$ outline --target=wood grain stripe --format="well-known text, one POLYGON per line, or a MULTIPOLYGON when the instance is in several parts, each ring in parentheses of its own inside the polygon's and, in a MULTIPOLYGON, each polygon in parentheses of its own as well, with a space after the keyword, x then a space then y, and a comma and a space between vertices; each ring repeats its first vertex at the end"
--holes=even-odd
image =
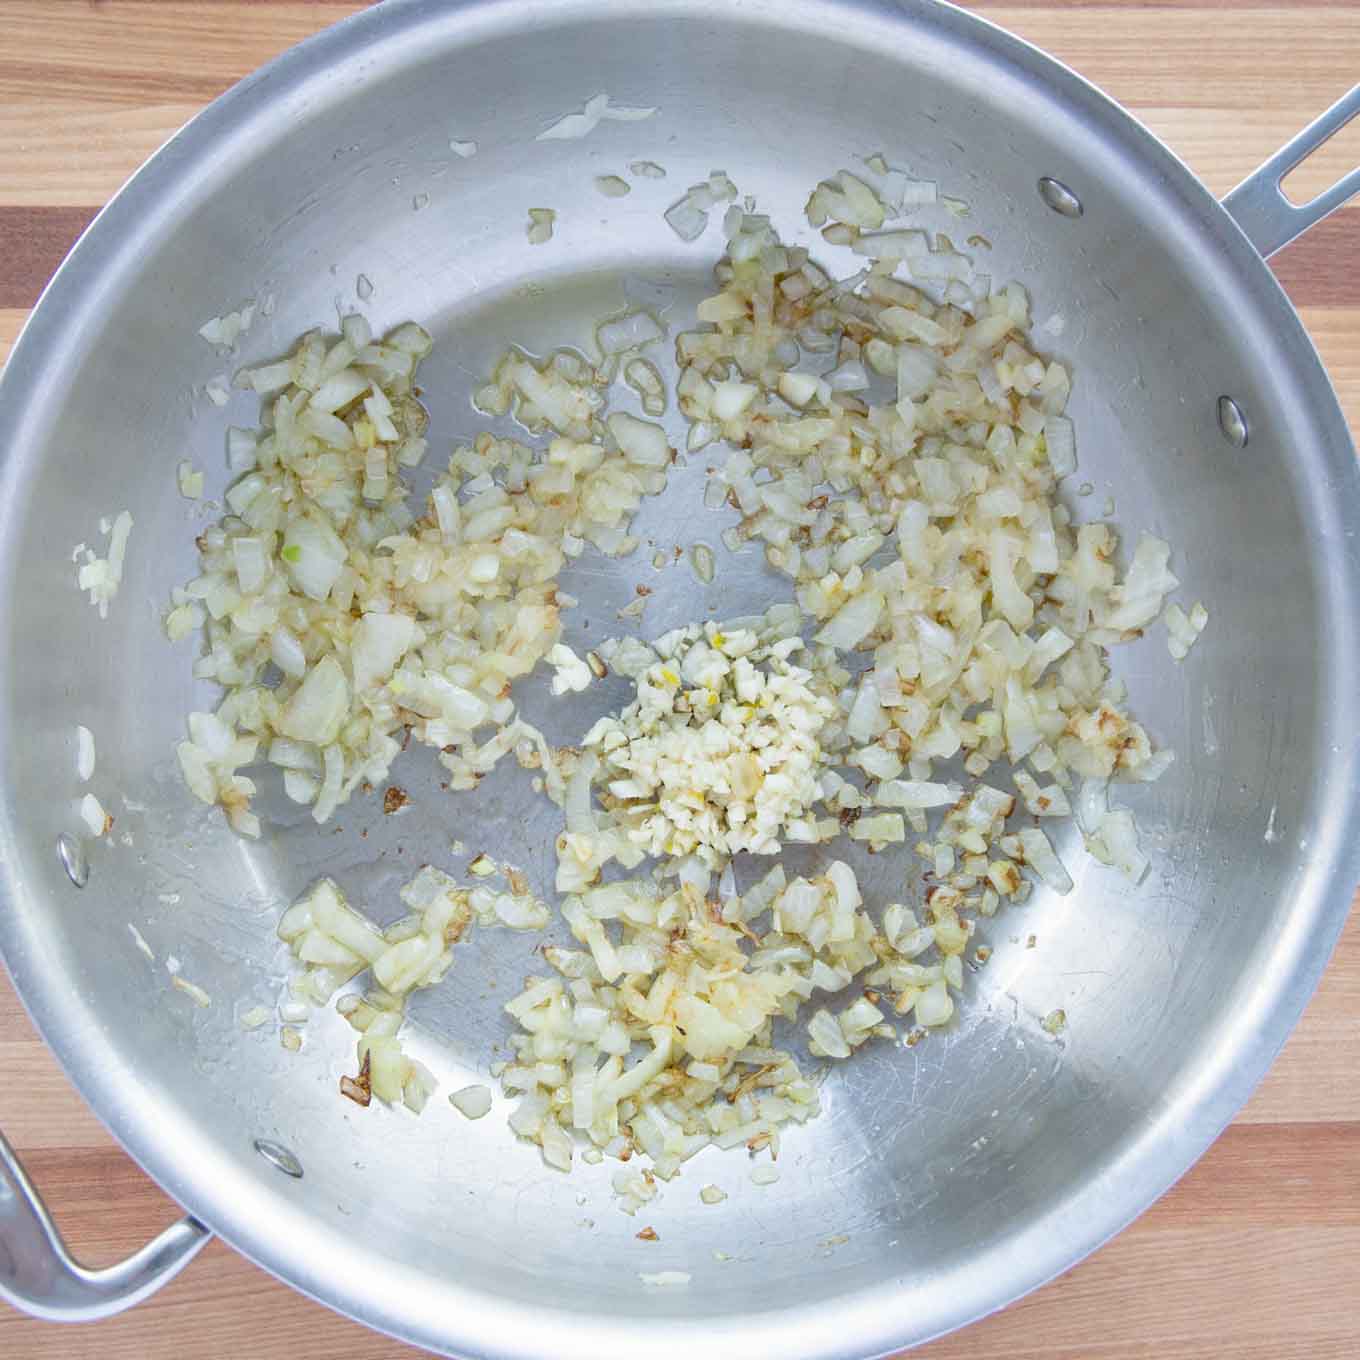
POLYGON ((1218 1360, 1236 1360, 1273 1341, 1276 1357, 1326 1356, 1336 1360, 1356 1354, 1340 1345, 1342 1318, 1334 1291, 1348 1277, 1360 1243, 1360 1229, 1321 1229, 1310 1225, 1279 1230, 1251 1229, 1226 1236, 1217 1228, 1132 1231, 1075 1270, 1057 1289, 1040 1290, 1002 1314, 923 1350, 928 1360, 1012 1360, 1039 1356, 1046 1360, 1178 1360, 1187 1355, 1214 1356, 1218 1360), (1286 1273, 1290 1282, 1290 1297, 1282 1300, 1278 1285, 1286 1273))
POLYGON ((1280 1233, 1246 1232, 1224 1241, 1212 1231, 1130 1236, 1074 1272, 1059 1288, 1040 1292, 999 1316, 920 1352, 928 1360, 1173 1360, 1266 1360, 1354 1360, 1354 1332, 1347 1329, 1335 1290, 1348 1279, 1347 1263, 1360 1244, 1360 1234, 1352 1229, 1318 1232, 1304 1228, 1280 1233), (1279 1285, 1287 1276, 1290 1292, 1283 1296, 1279 1285))
MULTIPOLYGON (((280 1285, 218 1240, 149 1303, 93 1326, 65 1327, 34 1322, 6 1310, 0 1317, 0 1352, 9 1360, 257 1360, 427 1360, 429 1355, 367 1330, 280 1285)), ((158 1226, 166 1226, 176 1215, 168 1204, 158 1226)))
MULTIPOLYGON (((1076 10, 1096 14, 1105 11, 1114 19, 1132 11, 1166 10, 1231 11, 1249 22, 1251 12, 1265 8, 1259 0, 967 0, 963 7, 981 12, 989 18, 991 10, 1031 8, 1053 10, 1076 10)), ((1291 9, 1314 9, 1343 8, 1353 4, 1355 0, 1287 0, 1291 9)), ((237 3, 275 3, 277 0, 236 0, 237 3)))
MULTIPOLYGON (((1356 1193, 1326 1167, 1342 1156, 1354 1166, 1354 1148, 1304 1129, 1294 1152, 1285 1152, 1291 1130, 1254 1141, 1231 1129, 1196 1169, 1139 1223, 1069 1275, 997 1316, 915 1353, 929 1360, 1284 1360, 1353 1360, 1353 1333, 1338 1329, 1353 1288, 1360 1233, 1350 1222, 1323 1222, 1305 1208, 1306 1183, 1326 1195, 1356 1193), (1291 1206, 1290 1221, 1224 1233, 1214 1194, 1244 1164, 1259 1196, 1291 1206), (1281 1173, 1274 1183, 1260 1168, 1276 1154, 1281 1173), (1283 1308, 1279 1287, 1287 1280, 1291 1293, 1283 1308)), ((395 1360, 417 1353, 371 1334, 278 1286, 220 1244, 216 1244, 148 1309, 144 1307, 92 1329, 43 1328, 9 1313, 0 1314, 0 1352, 29 1360, 105 1360, 114 1355, 153 1360, 218 1360, 224 1355, 395 1360), (268 1317, 267 1335, 259 1330, 262 1314, 268 1317)), ((171 1210, 161 1195, 134 1215, 111 1211, 105 1191, 91 1180, 99 1162, 94 1158, 68 1172, 55 1159, 42 1164, 50 1199, 76 1249, 98 1262, 142 1240, 130 1227, 167 1222, 171 1210)), ((110 1166, 115 1192, 130 1191, 110 1166)))
POLYGON ((20 207, 0 205, 0 241, 4 241, 4 249, 0 251, 0 308, 30 308, 63 258, 96 213, 93 207, 20 207))
MULTIPOLYGON (((1110 1338, 1099 1317, 1091 1317, 1092 1330, 1101 1333, 1076 1346, 1043 1344, 1018 1337, 1012 1346, 995 1345, 986 1350, 971 1350, 953 1339, 897 1359, 908 1360, 953 1360, 953 1356, 973 1360, 1178 1360, 1355 1360, 1355 1353, 1348 1330, 1311 1333, 1306 1340, 1286 1331, 1265 1341, 1237 1338, 1227 1350, 1220 1341, 1179 1334, 1172 1345, 1152 1345, 1118 1336, 1110 1338)), ((1215 1296, 1205 1293, 1205 1308, 1210 1311, 1219 1305, 1215 1296)))
MULTIPOLYGON (((1303 309, 1301 315, 1336 389, 1353 436, 1360 436, 1360 308, 1325 307, 1303 309)), ((1360 1034, 1360 985, 1353 994, 1350 1014, 1360 1034)), ((1356 947, 1354 961, 1360 978, 1360 946, 1356 947)))
MULTIPOLYGON (((126 106, 63 96, 59 101, 17 95, 7 100, 0 96, 0 204, 56 206, 104 202, 152 152, 199 109, 195 102, 143 103, 126 106)), ((1132 110, 1151 130, 1170 146, 1220 197, 1253 171, 1315 115, 1317 106, 1283 103, 1266 110, 1246 110, 1229 129, 1213 110, 1145 105, 1132 110)), ((1298 172, 1315 192, 1329 186, 1360 159, 1339 137, 1307 162, 1298 172)))
MULTIPOLYGON (((12 1088, 0 1109, 0 1129, 25 1158, 64 1151, 78 1157, 113 1145, 110 1135, 75 1090, 51 1054, 42 1045, 3 968, 0 968, 0 1072, 6 1073, 12 1088), (34 1062, 35 1053, 42 1056, 34 1062)), ((0 1355, 7 1354, 0 1344, 0 1355)))
MULTIPOLYGON (((962 7, 972 10, 985 10, 998 7, 1011 8, 1081 9, 1090 12, 1104 10, 1120 12, 1137 9, 1257 10, 1263 7, 1261 0, 966 0, 962 7)), ((319 7, 333 7, 335 0, 199 0, 200 5, 219 5, 242 8, 274 8, 286 4, 315 4, 319 7)), ((1293 8, 1327 8, 1350 5, 1354 0, 1288 0, 1293 8)), ((95 4, 106 4, 109 0, 91 0, 95 4)))
MULTIPOLYGON (((1150 106, 1228 110, 1305 107, 1317 114, 1355 84, 1356 70, 1352 55, 1360 45, 1360 9, 1352 5, 1333 7, 1300 20, 1286 7, 1226 11, 1184 7, 1121 10, 996 6, 985 17, 1059 57, 1128 107, 1150 106)), ((1235 118, 1221 122, 1226 135, 1232 132, 1235 118)))
POLYGON ((116 0, 94 5, 80 5, 80 21, 72 20, 73 0, 4 0, 3 13, 6 42, 0 54, 0 102, 20 96, 44 100, 75 88, 86 101, 128 105, 151 102, 205 102, 293 44, 365 6, 358 3, 289 0, 262 6, 221 3, 204 5, 192 0, 116 0))
MULTIPOLYGON (((31 307, 55 269, 98 209, 91 207, 0 205, 0 239, 6 243, 0 254, 0 308, 31 307)), ((1340 211, 1276 256, 1272 264, 1296 306, 1308 308, 1360 306, 1360 207, 1340 211)))
MULTIPOLYGON (((1360 898, 1358 894, 1333 958, 1300 1024, 1238 1120, 1238 1125, 1343 1122, 1360 1124, 1360 1084, 1344 1074, 1360 1071, 1360 898)), ((1312 327, 1326 360, 1330 350, 1332 376, 1341 390, 1353 430, 1360 428, 1360 311, 1325 314, 1328 324, 1345 317, 1346 328, 1325 336, 1312 327)))
POLYGON ((50 100, 18 95, 0 101, 0 204, 30 206, 60 206, 106 202, 143 162, 198 112, 200 105, 192 101, 124 106, 72 98, 50 100))
POLYGON ((1360 305, 1360 207, 1338 211, 1273 257, 1271 266, 1297 306, 1304 307, 1351 307, 1360 305))
MULTIPOLYGON (((58 205, 101 201, 201 104, 282 48, 262 39, 281 10, 294 11, 279 0, 213 0, 217 17, 230 16, 237 43, 200 73, 168 47, 167 23, 188 12, 178 5, 117 4, 120 25, 101 48, 100 66, 92 72, 85 60, 59 70, 48 61, 0 61, 0 202, 58 205), (120 102, 110 103, 101 92, 106 75, 118 86, 120 102), (259 21, 267 2, 270 26, 259 21)), ((1120 80, 1130 62, 1136 62, 1133 84, 1110 86, 1141 119, 1193 166, 1214 192, 1221 195, 1252 170, 1349 85, 1351 74, 1332 61, 1323 97, 1276 65, 1263 67, 1251 83, 1257 93, 1229 124, 1218 115, 1219 97, 1203 103, 1196 40, 1242 47, 1237 23, 1228 37, 1188 32, 1183 46, 1148 38, 1157 48, 1165 102, 1147 98, 1142 49, 1109 52, 1081 25, 1092 18, 1089 8, 1016 7, 1016 24, 1035 26, 1030 35, 1099 81, 1102 63, 1118 63, 1111 80, 1120 80)), ((1355 164, 1357 156, 1343 134, 1309 160, 1303 172, 1310 188, 1320 190, 1355 164)), ((11 1, 7 16, 28 32, 23 50, 43 52, 52 6, 35 11, 27 0, 11 1)), ((217 42, 220 25, 198 7, 191 25, 217 42)), ((319 17, 338 18, 356 6, 321 3, 305 7, 319 17)), ((1248 60, 1259 63, 1259 49, 1249 44, 1234 57, 1240 71, 1248 60)), ((1154 6, 1148 14, 1203 24, 1205 15, 1164 15, 1154 6)), ((988 8, 988 17, 1005 19, 1011 7, 988 8)), ((1251 10, 1249 27, 1268 11, 1251 10)), ((1324 58, 1315 50, 1311 67, 1324 58)))
POLYGON ((1149 1210, 1149 1226, 1154 1230, 1203 1229, 1230 1222, 1235 1229, 1315 1227, 1322 1228, 1360 1228, 1360 1122, 1317 1124, 1232 1125, 1214 1147, 1212 1161, 1198 1163, 1175 1188, 1149 1210))
MULTIPOLYGON (((1108 9, 1068 5, 997 5, 986 9, 987 17, 1056 54, 1127 104, 1240 109, 1301 105, 1319 110, 1352 85, 1355 74, 1347 55, 1360 43, 1360 12, 1346 4, 1325 8, 1326 19, 1300 22, 1287 8, 1209 9, 1188 6, 1108 9), (1290 61, 1271 60, 1271 54, 1288 50, 1290 61)), ((207 6, 176 0, 109 3, 88 10, 88 22, 72 24, 65 5, 39 0, 6 0, 4 12, 9 39, 0 66, 0 100, 22 95, 41 99, 77 83, 82 98, 123 103, 206 100, 293 42, 363 6, 351 3, 242 5, 224 0, 207 6)))
MULTIPOLYGON (((27 311, 23 309, 14 309, 0 308, 0 369, 2 369, 27 315, 27 311)), ((0 1025, 3 1020, 3 1001, 0 999, 0 1025)), ((0 988, 1 995, 4 988, 0 988)))
MULTIPOLYGON (((1263 108, 1242 110, 1228 123, 1212 109, 1144 104, 1129 107, 1131 112, 1193 169, 1215 196, 1223 196, 1259 167, 1322 111, 1322 105, 1280 101, 1263 108)), ((1318 193, 1331 186, 1360 161, 1355 142, 1345 133, 1329 141, 1295 171, 1300 183, 1291 178, 1291 190, 1318 193)))
POLYGON ((158 1233, 176 1213, 168 1196, 150 1197, 135 1194, 139 1182, 145 1182, 144 1173, 105 1136, 99 1145, 83 1149, 62 1146, 44 1150, 25 1149, 24 1168, 48 1198, 80 1203, 82 1219, 79 1226, 82 1250, 91 1261, 112 1260, 158 1233))

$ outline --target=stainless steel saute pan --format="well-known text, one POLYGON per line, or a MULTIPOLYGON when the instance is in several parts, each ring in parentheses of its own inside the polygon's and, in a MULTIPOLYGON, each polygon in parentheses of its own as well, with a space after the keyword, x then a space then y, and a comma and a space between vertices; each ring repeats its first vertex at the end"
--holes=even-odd
MULTIPOLYGON (((16 1162, 0 1161, 0 1295, 50 1318, 93 1318, 139 1299, 182 1265, 213 1231, 292 1284, 358 1319, 433 1349, 475 1357, 734 1356, 876 1356, 979 1317, 1068 1267, 1139 1213, 1196 1159, 1250 1093, 1313 991, 1359 876, 1360 474, 1339 407, 1302 326, 1262 259, 1360 189, 1360 171, 1303 209, 1282 198, 1279 177, 1360 106, 1354 93, 1221 203, 1132 118, 1059 64, 972 16, 925 0, 386 3, 291 51, 218 101, 161 151, 101 215, 48 288, 0 383, 0 699, 0 953, 45 1037, 113 1133, 192 1216, 124 1267, 91 1274, 69 1262, 16 1162), (245 358, 274 354, 368 276, 375 324, 420 318, 438 342, 421 376, 438 438, 469 430, 471 386, 509 340, 544 349, 579 337, 630 288, 684 316, 709 283, 713 243, 681 244, 659 214, 688 184, 720 166, 795 238, 807 189, 821 176, 879 148, 972 203, 971 227, 994 242, 990 272, 1030 288, 1039 315, 1065 318, 1050 347, 1073 366, 1082 477, 1116 494, 1118 520, 1177 544, 1176 573, 1213 611, 1211 628, 1182 667, 1151 639, 1119 659, 1141 717, 1179 759, 1134 808, 1155 859, 1141 887, 1092 873, 1065 899, 1043 897, 992 923, 993 956, 951 1033, 847 1064, 825 1087, 826 1114, 789 1139, 777 1187, 741 1186, 718 1208, 672 1193, 661 1238, 640 1262, 637 1225, 610 1207, 606 1166, 558 1176, 498 1120, 356 1109, 335 1092, 353 1050, 344 1024, 315 1021, 300 1055, 239 1027, 240 1008, 275 996, 286 962, 273 933, 279 907, 324 870, 373 903, 456 836, 548 877, 554 821, 491 780, 477 797, 440 795, 433 763, 412 751, 400 771, 415 807, 391 820, 357 798, 333 829, 279 816, 259 843, 244 843, 191 801, 172 766, 183 713, 205 702, 159 627, 158 604, 194 567, 194 521, 173 482, 177 460, 190 456, 223 487, 222 428, 255 417, 243 396, 220 412, 200 395, 223 361, 193 333, 201 321, 268 289, 278 309, 249 335, 245 358), (74 589, 71 548, 122 507, 136 518, 123 588, 106 621, 74 589), (119 817, 116 843, 79 846, 70 734, 79 721, 99 739, 98 790, 119 817), (536 132, 598 91, 660 112, 571 142, 535 142, 536 132), (599 198, 592 177, 640 156, 664 163, 670 178, 615 202, 599 198), (196 1008, 135 948, 130 921, 214 999, 196 1008), (557 237, 531 252, 522 234, 528 206, 557 208, 557 237), (649 1290, 638 1270, 690 1272, 687 1289, 649 1290), (1056 1003, 1070 1018, 1060 1045, 1036 1021, 1056 1003), (449 139, 477 140, 475 158, 453 157, 449 139)), ((486 937, 472 979, 421 998, 427 1060, 450 1082, 486 1067, 509 987, 530 967, 532 940, 486 937)), ((734 564, 707 593, 669 573, 649 627, 768 598, 774 580, 734 564)), ((598 573, 573 626, 607 630, 634 576, 598 573)), ((680 481, 643 529, 698 516, 695 484, 680 481)))

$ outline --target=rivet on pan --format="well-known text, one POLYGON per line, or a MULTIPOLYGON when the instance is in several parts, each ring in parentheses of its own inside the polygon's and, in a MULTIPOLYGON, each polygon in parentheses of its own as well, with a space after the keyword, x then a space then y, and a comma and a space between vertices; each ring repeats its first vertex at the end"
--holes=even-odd
POLYGON ((301 1179, 304 1174, 302 1165, 291 1151, 279 1144, 266 1139, 256 1139, 252 1145, 261 1156, 278 1170, 295 1179, 301 1179))
POLYGON ((77 839, 68 833, 62 832, 57 839, 57 851, 59 859, 68 877, 74 886, 81 888, 85 887, 89 878, 89 864, 83 848, 77 839))
POLYGON ((1038 191, 1045 204, 1058 214, 1074 219, 1080 218, 1084 211, 1082 202, 1072 191, 1059 181, 1050 177, 1041 177, 1038 182, 1038 191))
POLYGON ((1241 449, 1247 446, 1249 436, 1249 430, 1245 414, 1237 402, 1229 396, 1224 395, 1219 398, 1217 405, 1218 422, 1223 435, 1234 448, 1241 449))

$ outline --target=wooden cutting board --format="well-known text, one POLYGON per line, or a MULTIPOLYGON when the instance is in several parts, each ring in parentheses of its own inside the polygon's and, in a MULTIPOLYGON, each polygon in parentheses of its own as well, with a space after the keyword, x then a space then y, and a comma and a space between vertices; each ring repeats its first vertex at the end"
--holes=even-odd
MULTIPOLYGON (((1305 1359, 1360 1357, 1360 927, 1354 916, 1305 1019, 1255 1098, 1194 1171, 1136 1224, 1074 1271, 1002 1313, 917 1352, 933 1360, 1305 1359)), ((279 51, 359 6, 327 0, 0 0, 0 359, 53 268, 95 210, 156 146, 205 103, 279 51)), ((1048 49, 1133 109, 1221 195, 1360 77, 1360 5, 1298 0, 1258 8, 1228 0, 1103 4, 1077 0, 1015 0, 978 6, 989 18, 1048 49)), ((166 1290, 128 1315, 97 1325, 58 1329, 0 1310, 0 1355, 11 1360, 220 1360, 384 1360, 415 1354, 295 1294, 216 1242, 166 1290)), ((29 1168, 78 1256, 97 1266, 129 1253, 177 1214, 175 1207, 121 1152, 64 1079, 0 973, 0 1123, 29 1168)), ((1360 428, 1360 212, 1360 205, 1339 214, 1275 262, 1336 383, 1354 430, 1360 428)), ((1320 154, 1303 173, 1318 190, 1359 161, 1360 138, 1320 154)))

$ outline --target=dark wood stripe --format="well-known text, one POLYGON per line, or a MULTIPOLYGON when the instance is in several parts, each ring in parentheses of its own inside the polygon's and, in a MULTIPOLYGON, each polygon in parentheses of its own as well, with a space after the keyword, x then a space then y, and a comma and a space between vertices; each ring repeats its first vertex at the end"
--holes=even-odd
MULTIPOLYGON (((196 0, 199 5, 207 7, 255 8, 267 9, 271 7, 280 8, 286 5, 293 7, 309 7, 337 9, 346 7, 346 0, 196 0)), ((383 0, 348 0, 347 8, 356 10, 381 4, 383 0)), ((107 4, 109 0, 93 0, 97 4, 107 4)), ((1220 0, 1207 0, 1212 4, 1220 0)), ((1332 0, 1320 0, 1320 2, 1332 2, 1332 0)), ((1314 0, 1303 0, 1308 4, 1314 0)), ((1335 0, 1337 4, 1345 0, 1335 0)), ((1182 0, 1173 0, 1175 4, 1182 0)), ((1250 1, 1242 0, 1242 4, 1250 1)))
MULTIPOLYGON (((31 308, 51 275, 98 209, 84 206, 59 207, 0 205, 0 308, 31 308)), ((1278 254, 1270 263, 1297 307, 1360 307, 1360 207, 1341 210, 1278 254)))
POLYGON ((1360 206, 1339 210, 1276 255, 1270 263, 1295 306, 1324 308, 1360 305, 1360 206))
MULTIPOLYGON (((1005 9, 1078 10, 1088 14, 1097 13, 1104 9, 1118 11, 1167 9, 1190 10, 1258 10, 1270 7, 1261 0, 1107 0, 1091 3, 1087 0, 959 0, 963 8, 980 11, 1005 9)), ((1290 9, 1318 8, 1350 9, 1356 0, 1288 0, 1290 9)), ((247 0, 248 3, 276 3, 278 0, 247 0)))
POLYGON ((94 207, 36 207, 0 205, 0 308, 27 308, 34 304, 46 283, 97 211, 94 207))
MULTIPOLYGON (((1179 9, 1260 9, 1272 7, 1261 0, 959 0, 961 7, 968 9, 1079 9, 1090 12, 1102 9, 1121 10, 1170 8, 1179 9)), ((335 7, 337 0, 198 0, 198 4, 209 7, 260 8, 307 5, 335 7)), ((1289 8, 1350 8, 1356 0, 1288 0, 1289 8)), ((110 5, 110 0, 88 0, 96 10, 110 5)), ((377 4, 382 0, 355 0, 353 8, 362 8, 366 4, 377 4)))
MULTIPOLYGON (((1261 9, 1270 7, 1261 0, 958 0, 962 8, 979 10, 992 8, 1079 9, 1090 12, 1105 8, 1122 10, 1171 8, 1180 9, 1261 9)), ((199 0, 199 4, 243 8, 291 5, 326 5, 334 7, 336 0, 199 0)), ((1287 0, 1291 8, 1351 7, 1356 0, 1287 0)), ((97 7, 107 4, 109 0, 92 0, 97 7)), ((355 8, 362 8, 365 0, 356 0, 355 8)), ((366 0, 371 4, 380 4, 382 0, 366 0)))
POLYGON ((176 1217, 175 1207, 163 1193, 146 1194, 146 1176, 118 1147, 108 1146, 96 1148, 49 1148, 23 1151, 23 1165, 50 1204, 62 1204, 61 1227, 71 1240, 79 1242, 87 1257, 114 1260, 141 1246, 176 1217))

